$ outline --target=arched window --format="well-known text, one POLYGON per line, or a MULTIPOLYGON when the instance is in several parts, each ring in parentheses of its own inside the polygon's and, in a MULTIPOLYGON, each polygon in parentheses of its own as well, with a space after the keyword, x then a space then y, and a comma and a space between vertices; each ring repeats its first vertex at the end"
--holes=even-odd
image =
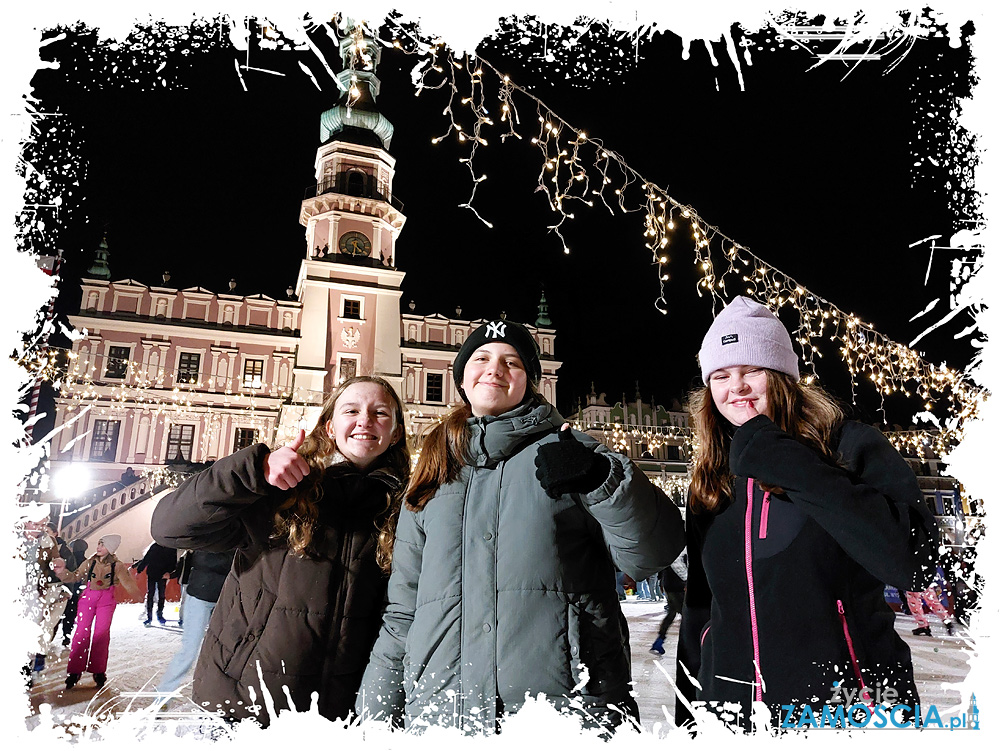
POLYGON ((167 301, 163 298, 159 298, 156 303, 155 316, 157 318, 165 318, 167 310, 167 301))
POLYGON ((366 175, 362 172, 358 170, 352 170, 348 173, 347 188, 347 194, 354 196, 365 196, 366 180, 366 175))

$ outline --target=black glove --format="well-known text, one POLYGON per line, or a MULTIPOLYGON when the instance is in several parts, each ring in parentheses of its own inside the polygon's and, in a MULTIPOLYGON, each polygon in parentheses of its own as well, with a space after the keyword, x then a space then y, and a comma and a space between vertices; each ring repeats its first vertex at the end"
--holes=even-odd
POLYGON ((611 467, 609 459, 578 441, 570 429, 560 431, 558 441, 540 445, 535 460, 536 476, 544 490, 553 499, 568 493, 588 493, 599 487, 609 476, 611 467))

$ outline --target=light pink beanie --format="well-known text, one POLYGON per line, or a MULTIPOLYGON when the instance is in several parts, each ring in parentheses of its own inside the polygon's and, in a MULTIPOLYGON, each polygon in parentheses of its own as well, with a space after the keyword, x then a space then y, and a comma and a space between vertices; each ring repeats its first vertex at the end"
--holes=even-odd
POLYGON ((790 336, 781 322, 767 307, 743 296, 737 296, 719 314, 704 337, 698 357, 703 381, 707 385, 709 376, 716 370, 739 365, 762 367, 787 374, 798 380, 799 376, 797 353, 793 349, 790 336))

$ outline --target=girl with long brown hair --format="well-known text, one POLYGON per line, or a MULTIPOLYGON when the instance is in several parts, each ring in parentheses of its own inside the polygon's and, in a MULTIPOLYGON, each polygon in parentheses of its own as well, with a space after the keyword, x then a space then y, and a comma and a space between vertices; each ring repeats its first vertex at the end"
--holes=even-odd
POLYGON ((918 701, 909 649, 893 628, 894 615, 883 597, 885 583, 904 589, 931 576, 938 532, 912 471, 883 435, 873 427, 846 420, 838 404, 820 388, 800 383, 797 357, 786 329, 770 310, 748 298, 737 297, 720 313, 705 336, 699 355, 703 386, 689 400, 697 447, 686 517, 689 569, 678 651, 678 722, 690 720, 693 699, 721 712, 724 704, 743 708, 737 720, 749 728, 755 707, 766 707, 772 722, 785 721, 788 706, 795 722, 808 704, 818 717, 824 705, 849 696, 872 708, 880 703, 913 705, 918 701))
POLYGON ((629 460, 570 427, 535 388, 542 374, 537 347, 527 328, 502 319, 485 323, 472 332, 455 358, 454 377, 463 401, 427 436, 401 511, 384 624, 358 695, 358 713, 414 727, 429 723, 457 727, 469 732, 496 733, 506 715, 518 710, 528 696, 543 695, 556 706, 579 714, 587 724, 609 728, 638 716, 632 696, 628 633, 615 588, 616 566, 635 578, 645 578, 670 564, 684 543, 680 511, 629 460))
POLYGON ((273 702, 275 709, 309 710, 316 693, 319 713, 333 720, 348 716, 380 625, 399 509, 410 466, 402 402, 388 381, 374 376, 358 376, 344 381, 325 401, 317 422, 307 436, 303 429, 291 444, 273 451, 261 443, 219 460, 159 502, 150 524, 156 542, 173 547, 214 551, 237 550, 233 566, 211 618, 196 668, 192 696, 196 703, 233 721, 253 716, 264 726, 272 719, 260 708, 273 702))

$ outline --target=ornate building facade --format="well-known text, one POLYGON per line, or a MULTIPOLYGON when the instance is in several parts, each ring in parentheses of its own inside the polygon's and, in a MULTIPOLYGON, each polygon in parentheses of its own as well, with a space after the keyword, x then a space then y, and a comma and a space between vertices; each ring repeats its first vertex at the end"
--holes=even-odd
MULTIPOLYGON (((416 439, 458 400, 451 369, 460 346, 483 321, 401 312, 403 270, 397 267, 397 243, 406 220, 401 202, 392 194, 397 160, 388 153, 394 126, 377 110, 379 47, 346 37, 341 42, 343 96, 337 104, 320 115, 320 141, 315 160, 315 184, 306 191, 299 217, 305 236, 303 258, 285 299, 236 294, 234 281, 226 294, 200 288, 172 288, 165 273, 162 286, 148 286, 132 279, 111 281, 108 247, 103 242, 82 286, 81 310, 69 318, 78 333, 56 403, 57 433, 50 456, 53 476, 72 465, 89 469, 89 486, 100 494, 82 506, 105 505, 75 529, 93 534, 127 504, 156 494, 156 483, 147 483, 137 499, 135 492, 107 508, 120 491, 114 487, 128 467, 148 475, 171 465, 211 461, 258 441, 279 445, 314 423, 325 395, 344 379, 356 374, 376 374, 391 382, 405 401, 409 431, 416 439)), ((559 363, 554 354, 555 331, 545 314, 543 301, 537 321, 527 327, 538 343, 542 365, 541 393, 554 404, 559 363)), ((67 521, 83 522, 80 512, 67 521)))

